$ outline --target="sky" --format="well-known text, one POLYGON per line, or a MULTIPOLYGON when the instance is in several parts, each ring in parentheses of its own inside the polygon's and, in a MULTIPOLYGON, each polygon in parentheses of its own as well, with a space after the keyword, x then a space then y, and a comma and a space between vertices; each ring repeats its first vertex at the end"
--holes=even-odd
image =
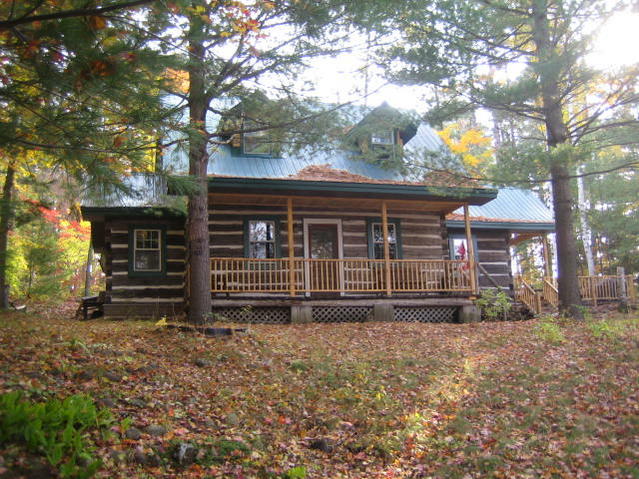
MULTIPOLYGON (((427 104, 423 97, 428 94, 426 89, 413 87, 403 87, 385 84, 376 74, 373 69, 369 70, 369 96, 364 100, 365 75, 362 68, 366 63, 366 52, 344 54, 338 57, 318 60, 307 75, 309 80, 317 84, 316 94, 325 101, 339 103, 349 101, 374 107, 385 101, 396 108, 416 110, 421 113, 426 112, 427 104)), ((595 48, 587 60, 593 65, 604 70, 639 62, 639 13, 622 12, 613 16, 599 33, 595 48)))

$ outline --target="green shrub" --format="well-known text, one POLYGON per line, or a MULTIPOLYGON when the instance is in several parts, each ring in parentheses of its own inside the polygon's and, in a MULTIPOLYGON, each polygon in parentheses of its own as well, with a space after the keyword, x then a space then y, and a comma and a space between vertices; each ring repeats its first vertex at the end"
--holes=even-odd
POLYGON ((625 328, 623 324, 619 323, 614 323, 609 320, 604 319, 602 320, 589 320, 586 324, 592 336, 598 339, 615 339, 622 335, 625 328))
POLYGON ((307 475, 307 472, 305 467, 301 466, 297 466, 290 469, 285 472, 282 477, 285 479, 305 479, 307 475))
POLYGON ((72 395, 63 400, 52 399, 46 402, 36 403, 26 400, 18 390, 0 395, 0 443, 12 443, 24 445, 29 451, 44 455, 50 464, 58 470, 61 477, 87 478, 92 476, 100 466, 100 461, 94 459, 90 453, 92 447, 87 437, 89 429, 107 427, 112 420, 109 410, 97 410, 90 397, 82 395, 72 395))
POLYGON ((535 334, 539 339, 552 344, 560 344, 565 342, 565 337, 559 325, 553 317, 549 316, 542 316, 534 329, 535 334))
POLYGON ((490 289, 481 292, 481 297, 475 300, 476 305, 481 308, 483 317, 489 321, 493 321, 501 318, 505 320, 512 307, 512 299, 507 294, 500 290, 494 290, 490 289))

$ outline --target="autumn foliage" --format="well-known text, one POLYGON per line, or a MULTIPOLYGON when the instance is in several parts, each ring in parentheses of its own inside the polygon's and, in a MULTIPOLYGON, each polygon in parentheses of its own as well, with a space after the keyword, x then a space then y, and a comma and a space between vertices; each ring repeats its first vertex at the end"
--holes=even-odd
MULTIPOLYGON (((636 384, 639 379, 639 323, 636 317, 602 317, 582 323, 559 320, 465 324, 371 323, 251 326, 248 332, 225 340, 166 330, 148 322, 71 321, 72 311, 50 309, 33 315, 5 314, 0 322, 0 350, 5 372, 0 376, 0 393, 18 389, 34 401, 83 393, 114 414, 111 435, 96 438, 97 450, 92 454, 102 461, 97 477, 271 478, 562 477, 635 477, 639 460, 636 384), (553 323, 557 334, 548 336, 545 325, 553 323)), ((38 461, 17 446, 2 446, 0 468, 22 470, 38 461)))

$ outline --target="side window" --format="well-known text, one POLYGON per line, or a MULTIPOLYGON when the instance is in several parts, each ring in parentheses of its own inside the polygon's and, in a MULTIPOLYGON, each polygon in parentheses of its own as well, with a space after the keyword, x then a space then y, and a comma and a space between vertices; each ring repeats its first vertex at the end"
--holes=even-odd
POLYGON ((163 262, 162 253, 162 229, 133 229, 133 266, 132 270, 135 272, 162 272, 162 266, 163 262))
POLYGON ((248 258, 265 259, 276 258, 278 255, 279 240, 278 235, 278 221, 274 220, 256 219, 250 219, 246 221, 245 228, 246 239, 245 252, 248 258))
MULTIPOLYGON (((461 235, 454 235, 449 237, 449 251, 450 259, 455 260, 468 260, 468 246, 466 237, 461 235)), ((473 237, 475 256, 476 261, 478 258, 476 242, 475 238, 473 237)))
MULTIPOLYGON (((384 243, 382 222, 376 219, 368 221, 369 253, 369 258, 374 259, 384 259, 384 243)), ((400 229, 398 220, 388 220, 388 233, 389 253, 390 259, 401 259, 401 252, 400 229)))

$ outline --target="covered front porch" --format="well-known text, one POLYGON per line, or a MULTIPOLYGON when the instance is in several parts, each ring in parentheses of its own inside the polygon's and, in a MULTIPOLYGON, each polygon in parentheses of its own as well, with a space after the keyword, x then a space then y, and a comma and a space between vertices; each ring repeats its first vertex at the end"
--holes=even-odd
POLYGON ((245 297, 255 298, 274 297, 291 299, 373 297, 471 297, 477 294, 478 286, 468 204, 469 198, 407 199, 328 196, 261 194, 226 192, 216 192, 209 195, 212 222, 211 293, 214 299, 245 297), (244 213, 244 256, 215 254, 216 250, 235 251, 228 238, 234 233, 214 229, 217 223, 222 228, 232 223, 232 215, 256 209, 269 212, 273 228, 281 232, 281 245, 271 238, 274 233, 261 231, 262 237, 256 238, 255 245, 244 213), (463 207, 465 234, 469 247, 465 258, 450 259, 442 221, 447 212, 463 207), (266 246, 279 253, 273 257, 254 257, 256 252, 266 255, 266 246), (420 218, 429 218, 432 223, 420 228, 420 218), (400 255, 402 239, 404 243, 405 255, 400 255), (400 235, 400 220, 404 229, 400 235), (359 222, 362 226, 357 229, 354 225, 359 222))

